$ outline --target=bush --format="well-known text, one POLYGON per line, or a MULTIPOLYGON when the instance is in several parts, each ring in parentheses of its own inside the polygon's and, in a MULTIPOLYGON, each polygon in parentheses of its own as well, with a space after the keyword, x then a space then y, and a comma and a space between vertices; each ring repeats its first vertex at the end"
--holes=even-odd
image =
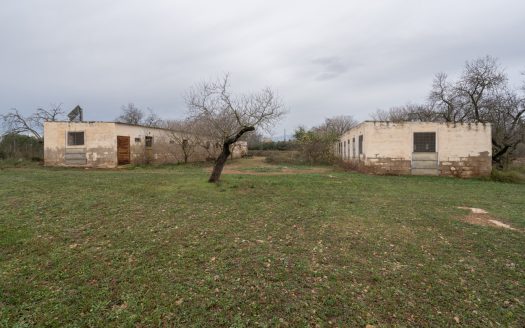
POLYGON ((491 173, 490 180, 495 181, 509 183, 521 183, 525 184, 525 169, 521 168, 515 169, 517 168, 512 168, 505 170, 493 169, 491 173))
POLYGON ((4 159, 0 160, 0 169, 13 168, 33 167, 40 166, 41 162, 39 161, 37 162, 24 159, 14 159, 10 158, 12 159, 4 159))

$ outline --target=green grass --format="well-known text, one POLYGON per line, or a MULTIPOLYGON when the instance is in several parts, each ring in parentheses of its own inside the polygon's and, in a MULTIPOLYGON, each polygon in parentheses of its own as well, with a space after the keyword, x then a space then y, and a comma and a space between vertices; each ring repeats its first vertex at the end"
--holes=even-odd
POLYGON ((210 185, 202 167, 178 165, 167 169, 141 169, 116 171, 27 168, 0 170, 0 327, 61 326, 177 326, 331 326, 358 327, 373 323, 376 327, 403 326, 450 326, 459 324, 467 327, 507 326, 517 327, 525 325, 525 232, 470 225, 456 219, 468 214, 456 206, 468 206, 486 209, 495 217, 520 229, 525 229, 525 185, 431 177, 370 176, 338 172, 276 176, 226 175, 220 185, 210 185))

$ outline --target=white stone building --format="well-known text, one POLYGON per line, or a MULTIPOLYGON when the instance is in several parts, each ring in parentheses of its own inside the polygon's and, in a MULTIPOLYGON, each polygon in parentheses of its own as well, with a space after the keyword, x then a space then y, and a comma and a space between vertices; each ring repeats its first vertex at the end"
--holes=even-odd
POLYGON ((344 161, 352 163, 359 169, 369 172, 381 174, 443 175, 465 177, 489 175, 492 167, 491 124, 465 124, 422 122, 404 122, 400 123, 373 121, 365 121, 345 133, 340 139, 336 146, 336 154, 344 161))
MULTIPOLYGON (((69 166, 110 168, 132 163, 136 164, 147 163, 176 163, 184 161, 184 153, 182 147, 181 140, 175 131, 164 129, 114 122, 87 122, 44 122, 44 163, 48 166, 69 166)), ((200 137, 197 145, 197 138, 186 135, 187 139, 182 140, 191 144, 192 148, 191 154, 187 160, 191 162, 202 161, 214 158, 220 150, 220 145, 211 142, 207 142, 200 137)), ((247 154, 247 143, 240 141, 232 149, 232 157, 237 158, 247 154)))

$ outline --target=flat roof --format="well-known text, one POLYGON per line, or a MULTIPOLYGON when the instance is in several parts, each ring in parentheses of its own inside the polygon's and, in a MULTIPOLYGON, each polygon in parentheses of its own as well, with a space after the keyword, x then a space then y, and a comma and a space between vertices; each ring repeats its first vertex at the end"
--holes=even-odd
POLYGON ((115 124, 131 126, 138 127, 142 128, 155 129, 170 131, 174 131, 176 132, 177 130, 168 129, 168 128, 150 126, 135 124, 121 122, 113 121, 48 121, 44 123, 58 123, 79 124, 93 123, 104 124, 115 124))

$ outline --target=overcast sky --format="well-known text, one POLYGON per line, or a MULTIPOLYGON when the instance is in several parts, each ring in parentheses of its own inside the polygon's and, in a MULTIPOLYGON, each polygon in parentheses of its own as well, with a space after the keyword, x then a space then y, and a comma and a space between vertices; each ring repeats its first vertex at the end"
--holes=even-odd
POLYGON ((240 91, 256 90, 266 86, 276 89, 286 103, 290 113, 274 131, 277 136, 286 128, 290 133, 297 125, 312 126, 331 116, 346 114, 364 121, 374 110, 426 99, 434 73, 444 71, 453 76, 459 74, 466 60, 489 54, 498 58, 515 86, 523 79, 519 73, 525 70, 525 0, 431 1, 427 0, 321 1, 211 1, 49 0, 0 2, 0 114, 14 107, 28 114, 36 108, 60 103, 68 111, 78 104, 84 107, 86 120, 114 120, 122 105, 132 102, 142 108, 150 107, 163 118, 182 118, 186 114, 182 96, 191 84, 229 71, 233 87, 240 91))

